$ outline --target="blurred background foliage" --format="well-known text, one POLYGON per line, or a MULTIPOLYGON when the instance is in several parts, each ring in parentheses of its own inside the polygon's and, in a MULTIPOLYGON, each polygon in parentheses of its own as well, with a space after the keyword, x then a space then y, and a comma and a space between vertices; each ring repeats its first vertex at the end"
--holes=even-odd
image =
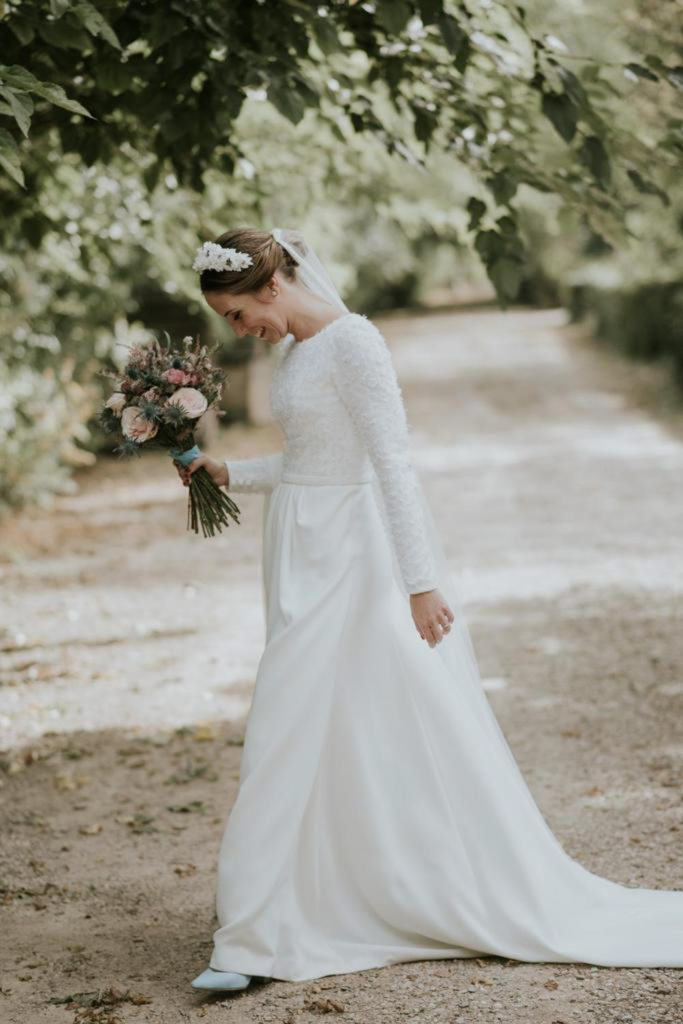
MULTIPOLYGON (((69 473, 108 447, 94 419, 104 394, 99 369, 121 366, 128 345, 167 329, 175 337, 198 332, 221 341, 221 362, 236 369, 251 358, 254 339, 238 339, 201 299, 190 267, 196 246, 235 225, 297 226, 309 235, 351 307, 367 312, 479 300, 567 306, 574 318, 591 317, 596 333, 641 358, 665 358, 683 385, 682 259, 683 203, 680 168, 683 144, 681 43, 671 31, 682 3, 607 0, 603 4, 427 0, 311 3, 303 0, 169 2, 0 0, 0 258, 2 338, 0 357, 0 511, 74 487, 69 473)), ((228 388, 227 419, 246 416, 244 404, 228 388)))

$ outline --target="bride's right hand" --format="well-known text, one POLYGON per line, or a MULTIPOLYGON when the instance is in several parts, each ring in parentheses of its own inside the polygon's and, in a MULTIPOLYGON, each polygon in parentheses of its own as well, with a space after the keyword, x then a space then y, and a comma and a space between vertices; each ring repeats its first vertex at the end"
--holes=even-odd
POLYGON ((225 463, 219 461, 202 452, 198 457, 191 462, 187 467, 182 466, 177 460, 173 460, 179 475, 184 485, 189 486, 192 474, 198 469, 203 466, 218 486, 227 486, 229 482, 229 475, 225 463))

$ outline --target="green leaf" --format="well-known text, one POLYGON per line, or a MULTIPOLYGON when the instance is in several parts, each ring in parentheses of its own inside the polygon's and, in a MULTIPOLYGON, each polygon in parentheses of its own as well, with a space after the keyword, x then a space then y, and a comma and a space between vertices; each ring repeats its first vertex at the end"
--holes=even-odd
POLYGON ((24 91, 29 91, 39 80, 25 68, 19 65, 0 65, 0 80, 10 87, 24 91))
POLYGON ((34 108, 33 100, 27 94, 22 92, 18 92, 11 88, 6 86, 0 85, 0 95, 6 99, 11 109, 11 111, 23 135, 27 136, 29 131, 30 123, 34 108))
POLYGON ((465 33, 455 18, 449 14, 443 14, 438 21, 439 27, 444 43, 451 54, 456 55, 462 45, 463 40, 467 38, 465 33))
POLYGON ((494 174, 487 182, 488 187, 490 188, 498 205, 505 205, 515 194, 517 190, 518 184, 511 171, 504 169, 494 174))
POLYGON ((559 76, 565 88, 567 94, 576 106, 581 109, 586 109, 589 105, 589 101, 584 88, 580 80, 570 69, 560 66, 558 69, 559 76))
POLYGON ((461 74, 464 73, 466 67, 471 53, 471 45, 469 37, 465 36, 456 56, 455 63, 456 70, 458 70, 461 74))
POLYGON ((76 101, 68 98, 62 87, 56 84, 41 81, 25 68, 19 65, 5 66, 0 64, 0 81, 14 89, 39 95, 55 105, 87 117, 93 117, 86 108, 76 101))
POLYGON ((279 112, 294 124, 297 124, 303 117, 305 110, 304 104, 295 89, 287 82, 281 81, 268 90, 268 99, 279 112))
POLYGON ((493 261, 502 251, 502 243, 501 236, 496 232, 492 230, 488 230, 477 233, 475 240, 475 248, 486 265, 493 261))
POLYGON ((320 97, 316 89, 310 83, 300 72, 295 70, 293 73, 293 83, 296 90, 303 103, 307 106, 319 106, 320 101, 320 97))
POLYGON ((637 76, 652 81, 659 81, 658 76, 647 67, 634 63, 628 63, 624 65, 625 69, 630 71, 637 76))
POLYGON ((410 4, 402 0, 379 0, 376 11, 376 17, 380 24, 387 34, 392 35, 399 35, 409 20, 412 13, 410 4))
POLYGON ((666 78, 673 86, 679 90, 683 90, 683 65, 679 65, 675 67, 667 69, 666 74, 666 78))
POLYGON ((418 7, 421 20, 425 26, 436 23, 443 13, 443 0, 418 0, 418 7))
POLYGON ((663 73, 666 71, 666 66, 661 58, 656 55, 646 55, 644 59, 646 65, 653 70, 663 73))
POLYGON ((665 192, 654 183, 642 177, 640 173, 634 168, 629 168, 626 174, 640 193, 656 195, 666 207, 670 205, 669 195, 665 192))
POLYGON ((542 98, 542 112, 550 121, 560 135, 566 142, 570 142, 576 133, 577 119, 577 111, 570 97, 565 93, 545 92, 542 98))
POLYGON ((84 26, 91 34, 102 38, 112 46, 120 50, 122 47, 114 30, 99 11, 90 3, 85 0, 81 0, 73 9, 73 13, 84 26))
POLYGON ((474 230, 478 225, 487 208, 486 203, 475 197, 471 197, 468 201, 466 208, 467 212, 470 214, 469 227, 470 230, 474 230))
POLYGON ((25 181, 21 165, 20 152, 16 142, 9 132, 4 129, 0 128, 0 165, 20 186, 25 187, 25 181))
POLYGON ((495 260, 487 266, 487 273, 494 286, 499 297, 505 300, 513 300, 517 297, 524 273, 524 266, 522 262, 504 256, 495 260))
POLYGON ((149 192, 152 192, 158 183, 162 167, 162 161, 159 159, 155 159, 154 162, 143 171, 142 176, 146 187, 149 192))
POLYGON ((48 21, 43 20, 38 23, 38 32, 41 37, 48 45, 63 49, 80 49, 89 50, 91 41, 89 36, 69 13, 58 20, 48 21))
POLYGON ((455 58, 455 67, 462 74, 465 69, 471 52, 470 39, 454 17, 449 14, 443 14, 438 21, 439 26, 443 41, 449 51, 455 58))
POLYGON ((231 153, 225 153, 221 154, 220 161, 220 168, 228 175, 232 175, 235 168, 235 160, 231 153))
POLYGON ((58 19, 60 17, 67 11, 68 11, 72 4, 72 0, 50 0, 50 10, 53 16, 58 19))
POLYGON ((327 56, 334 54, 340 49, 340 43, 338 33, 329 18, 320 17, 315 19, 312 26, 315 39, 323 53, 327 56))
POLYGON ((33 41, 35 34, 35 28, 31 22, 18 16, 13 14, 12 18, 7 19, 7 25, 22 45, 26 45, 33 41))
POLYGON ((609 185, 611 178, 611 168, 609 156, 601 140, 596 136, 588 136, 584 141, 579 152, 579 156, 584 164, 590 170, 597 182, 603 189, 609 185))
POLYGON ((378 64, 368 75, 369 80, 377 79, 386 81, 387 86, 392 94, 396 93, 401 82, 404 70, 404 65, 402 60, 396 56, 390 56, 385 59, 383 67, 378 64))
POLYGON ((76 101, 69 98, 62 87, 53 83, 39 82, 37 79, 35 84, 31 87, 30 91, 37 94, 57 106, 67 110, 94 119, 94 116, 86 108, 76 101))
POLYGON ((510 248, 518 248, 519 244, 517 236, 518 229, 517 222, 510 215, 504 215, 496 221, 496 226, 504 235, 508 236, 507 243, 510 248))
POLYGON ((431 139, 437 124, 437 120, 435 114, 420 106, 414 105, 413 107, 414 127, 415 135, 417 139, 427 145, 431 139))
POLYGON ((333 121, 328 121, 329 126, 334 136, 342 143, 346 145, 348 141, 337 123, 333 121))

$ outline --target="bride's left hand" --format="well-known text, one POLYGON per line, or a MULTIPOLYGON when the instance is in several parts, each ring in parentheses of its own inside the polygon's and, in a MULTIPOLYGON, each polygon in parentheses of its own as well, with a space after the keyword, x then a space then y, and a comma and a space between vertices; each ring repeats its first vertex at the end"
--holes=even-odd
POLYGON ((434 647, 450 630, 450 626, 454 619, 454 614, 438 589, 410 595, 410 603, 413 619, 420 636, 428 642, 430 647, 434 647))

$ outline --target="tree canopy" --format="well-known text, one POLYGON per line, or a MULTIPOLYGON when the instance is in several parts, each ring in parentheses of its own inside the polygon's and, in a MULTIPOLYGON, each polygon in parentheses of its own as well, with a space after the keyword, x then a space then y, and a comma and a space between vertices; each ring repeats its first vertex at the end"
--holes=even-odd
POLYGON ((87 166, 109 164, 124 146, 137 152, 147 189, 169 168, 182 185, 201 191, 209 168, 231 175, 245 155, 235 125, 247 98, 264 98, 295 125, 310 108, 343 145, 356 134, 372 137, 407 163, 422 167, 431 147, 441 148, 474 172, 480 188, 467 205, 473 241, 501 297, 514 297, 524 262, 513 199, 521 183, 557 196, 583 213, 596 233, 613 240, 624 227, 623 212, 638 191, 668 202, 667 185, 680 164, 683 134, 675 100, 683 84, 683 69, 676 62, 676 49, 645 4, 633 40, 624 29, 608 42, 574 35, 582 50, 547 30, 547 16, 532 3, 461 0, 330 0, 324 4, 302 0, 169 0, 6 0, 0 9, 0 159, 6 177, 0 184, 0 209, 6 234, 38 243, 49 221, 32 200, 53 173, 53 151, 77 154, 87 166), (397 115, 395 125, 378 114, 378 96, 384 96, 397 115), (634 42, 656 38, 656 53, 636 52, 634 42), (495 222, 481 223, 488 207, 497 211, 495 222))

